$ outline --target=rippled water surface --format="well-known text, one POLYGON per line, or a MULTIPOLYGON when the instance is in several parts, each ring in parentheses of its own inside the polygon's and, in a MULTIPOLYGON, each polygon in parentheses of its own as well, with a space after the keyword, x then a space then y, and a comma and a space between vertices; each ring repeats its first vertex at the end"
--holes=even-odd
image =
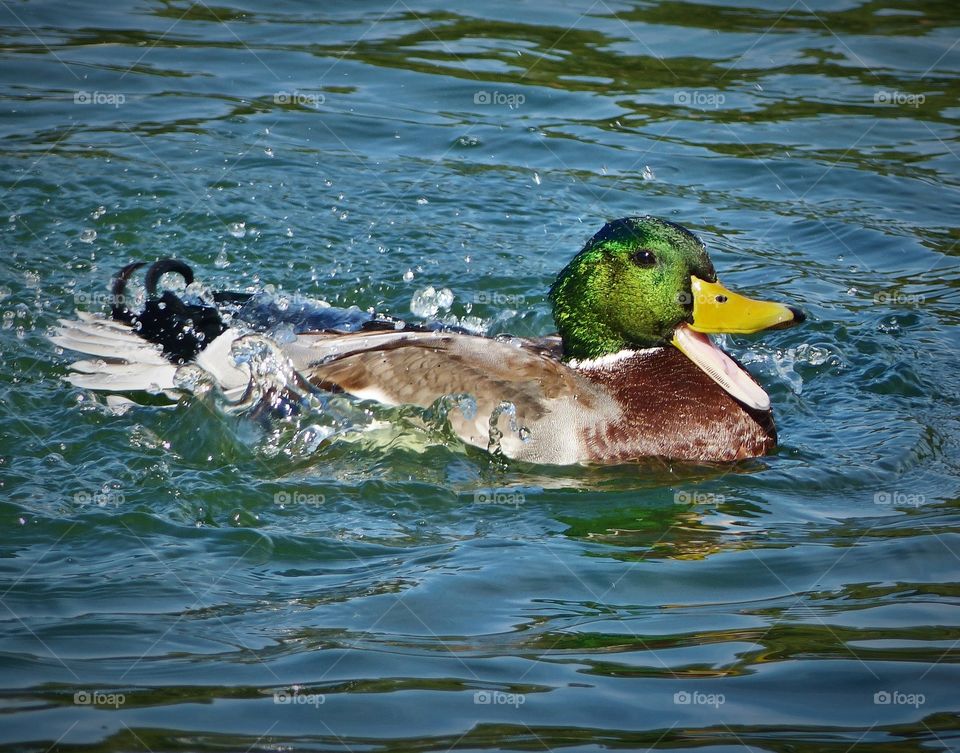
POLYGON ((960 300, 960 8, 950 0, 491 3, 223 1, 56 2, 0 2, 0 245, 0 489, 0 746, 10 750, 304 750, 349 751, 743 749, 780 751, 933 750, 960 748, 960 601, 958 304, 960 300), (179 256, 212 285, 292 293, 410 318, 429 285, 455 296, 441 317, 526 336, 552 331, 546 291, 556 272, 607 219, 646 212, 684 223, 703 237, 728 285, 802 306, 810 317, 803 327, 726 341, 769 389, 782 439, 776 455, 732 468, 653 464, 597 469, 505 465, 443 437, 403 428, 318 446, 309 421, 258 423, 203 399, 118 413, 62 380, 69 358, 45 338, 58 317, 105 309, 105 280, 127 261, 179 256))

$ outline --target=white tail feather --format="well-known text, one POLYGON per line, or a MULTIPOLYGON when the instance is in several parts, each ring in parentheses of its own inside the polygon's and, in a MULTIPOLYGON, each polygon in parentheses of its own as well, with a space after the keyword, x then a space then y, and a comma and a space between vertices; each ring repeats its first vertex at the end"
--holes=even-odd
MULTIPOLYGON (((143 339, 128 325, 84 312, 78 312, 78 320, 60 320, 60 326, 49 339, 62 348, 97 358, 79 360, 71 364, 72 373, 65 378, 73 385, 86 389, 110 392, 127 392, 138 391, 174 393, 180 391, 177 385, 177 374, 180 368, 165 358, 161 347, 143 339)), ((240 334, 233 330, 227 330, 211 342, 197 357, 195 365, 208 373, 230 399, 238 399, 250 383, 250 373, 248 369, 237 367, 231 354, 231 347, 240 334)))

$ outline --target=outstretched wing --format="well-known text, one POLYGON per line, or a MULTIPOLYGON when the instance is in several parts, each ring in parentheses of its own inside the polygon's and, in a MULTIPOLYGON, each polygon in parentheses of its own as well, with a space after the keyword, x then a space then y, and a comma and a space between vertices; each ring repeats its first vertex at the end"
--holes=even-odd
POLYGON ((443 396, 469 395, 468 409, 451 411, 449 419, 453 428, 466 443, 487 449, 496 438, 506 456, 541 462, 573 462, 582 457, 580 446, 586 411, 595 419, 599 414, 616 414, 616 407, 585 378, 556 359, 550 344, 513 339, 503 340, 440 332, 397 332, 334 334, 319 333, 302 335, 283 349, 298 370, 314 385, 390 405, 410 404, 427 407, 443 396))

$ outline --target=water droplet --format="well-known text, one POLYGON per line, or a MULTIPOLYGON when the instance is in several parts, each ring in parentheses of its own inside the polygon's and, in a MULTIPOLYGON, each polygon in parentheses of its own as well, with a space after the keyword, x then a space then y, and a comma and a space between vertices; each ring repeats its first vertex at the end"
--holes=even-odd
POLYGON ((649 165, 645 165, 641 173, 642 178, 645 180, 654 180, 656 176, 653 170, 649 165))
POLYGON ((243 238, 246 233, 246 226, 245 222, 235 222, 229 224, 227 228, 230 235, 236 238, 243 238))
POLYGON ((404 282, 409 282, 414 279, 415 275, 412 269, 408 269, 402 276, 404 282))
POLYGON ((214 267, 222 269, 228 267, 230 263, 229 259, 226 252, 225 247, 223 247, 218 254, 214 262, 214 267))
POLYGON ((541 185, 541 177, 540 177, 538 172, 535 171, 533 176, 533 180, 536 185, 541 185))
POLYGON ((96 220, 103 216, 106 212, 106 207, 101 205, 96 208, 90 215, 93 220, 96 220))
POLYGON ((418 317, 425 318, 435 317, 441 309, 448 310, 453 302, 454 296, 451 290, 447 288, 437 290, 432 285, 417 291, 412 297, 410 307, 411 312, 418 317))
POLYGON ((85 229, 80 233, 79 240, 84 243, 91 244, 96 240, 97 236, 97 232, 92 229, 85 229))
POLYGON ((473 420, 476 416, 478 408, 477 403, 475 398, 467 394, 463 394, 457 397, 457 405, 464 417, 468 420, 473 420))
POLYGON ((273 158, 275 155, 273 148, 267 147, 265 148, 264 149, 264 154, 269 157, 273 158))
POLYGON ((429 203, 428 199, 424 197, 419 197, 416 203, 419 205, 425 205, 429 203))

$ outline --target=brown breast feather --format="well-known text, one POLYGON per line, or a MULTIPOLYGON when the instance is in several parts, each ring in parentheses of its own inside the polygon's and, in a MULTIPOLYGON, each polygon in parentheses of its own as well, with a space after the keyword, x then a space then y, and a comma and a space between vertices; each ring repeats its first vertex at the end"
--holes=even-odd
POLYGON ((623 421, 614 425, 599 426, 587 437, 587 442, 597 456, 625 460, 645 455, 696 461, 729 461, 764 455, 776 445, 776 432, 771 412, 751 410, 739 403, 677 349, 668 347, 639 352, 614 364, 586 369, 585 373, 598 385, 610 392, 623 409, 623 421))

